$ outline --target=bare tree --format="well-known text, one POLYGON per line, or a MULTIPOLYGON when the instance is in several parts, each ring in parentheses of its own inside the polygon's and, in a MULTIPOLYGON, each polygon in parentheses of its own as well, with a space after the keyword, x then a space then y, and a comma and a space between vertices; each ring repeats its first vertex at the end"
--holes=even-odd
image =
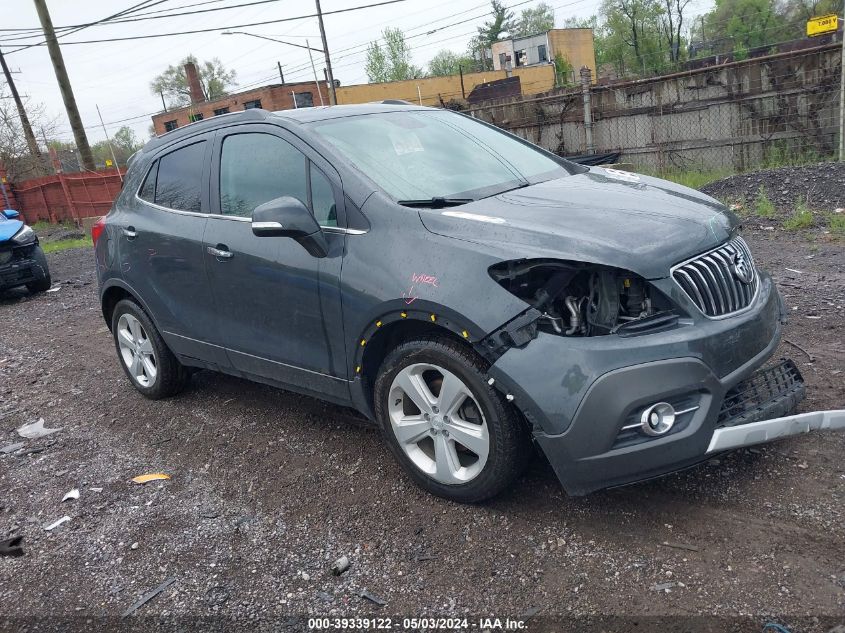
POLYGON ((668 45, 670 62, 674 64, 680 62, 681 39, 681 34, 684 21, 684 13, 691 0, 663 0, 663 13, 661 16, 661 29, 664 37, 668 45))
MULTIPOLYGON (((0 85, 0 160, 7 169, 12 180, 19 180, 41 176, 49 173, 46 155, 40 158, 31 155, 14 102, 9 96, 8 89, 5 85, 0 85)), ((43 104, 34 104, 25 98, 24 106, 36 135, 54 137, 57 129, 57 120, 47 117, 43 104)))

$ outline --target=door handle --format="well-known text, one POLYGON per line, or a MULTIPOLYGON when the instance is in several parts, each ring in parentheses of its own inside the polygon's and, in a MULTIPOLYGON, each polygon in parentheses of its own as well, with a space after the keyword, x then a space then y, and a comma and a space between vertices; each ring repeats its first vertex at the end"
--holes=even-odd
MULTIPOLYGON (((231 251, 225 250, 225 245, 223 248, 219 248, 208 246, 207 249, 208 254, 218 258, 229 259, 235 255, 231 251)), ((217 246, 223 246, 222 244, 217 246)))
POLYGON ((133 239, 137 236, 137 232, 136 232, 134 227, 133 226, 129 226, 122 229, 122 231, 123 235, 127 237, 129 240, 133 239))

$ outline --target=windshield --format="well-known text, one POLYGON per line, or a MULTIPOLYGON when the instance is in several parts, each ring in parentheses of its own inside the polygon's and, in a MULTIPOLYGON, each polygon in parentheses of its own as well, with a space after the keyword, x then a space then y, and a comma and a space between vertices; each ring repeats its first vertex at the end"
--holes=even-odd
POLYGON ((424 200, 434 198, 456 198, 477 199, 527 184, 563 176, 569 173, 551 157, 535 148, 470 118, 442 110, 421 111, 413 110, 332 119, 315 123, 313 128, 322 138, 340 151, 358 168, 396 200, 424 200))

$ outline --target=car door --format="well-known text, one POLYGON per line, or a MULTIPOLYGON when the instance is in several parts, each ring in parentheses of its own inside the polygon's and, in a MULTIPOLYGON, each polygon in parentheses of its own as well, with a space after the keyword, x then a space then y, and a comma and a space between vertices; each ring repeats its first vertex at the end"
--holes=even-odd
POLYGON ((205 236, 207 273, 217 309, 219 345, 225 347, 232 366, 241 373, 266 378, 304 391, 343 401, 349 399, 339 293, 339 281, 345 236, 338 226, 344 222, 340 178, 330 165, 293 135, 276 126, 256 124, 232 127, 217 133, 212 164, 211 193, 213 214, 209 218, 205 236), (256 206, 281 196, 294 196, 309 207, 324 227, 330 253, 324 259, 311 256, 299 243, 288 237, 258 237, 251 232, 251 214, 256 206))
POLYGON ((122 275, 127 284, 138 294, 171 350, 179 356, 198 359, 212 365, 228 361, 224 354, 212 346, 214 322, 212 296, 206 275, 203 239, 208 213, 208 165, 212 152, 212 135, 200 135, 185 140, 165 150, 152 161, 137 193, 131 197, 116 219, 120 225, 119 248, 122 275))

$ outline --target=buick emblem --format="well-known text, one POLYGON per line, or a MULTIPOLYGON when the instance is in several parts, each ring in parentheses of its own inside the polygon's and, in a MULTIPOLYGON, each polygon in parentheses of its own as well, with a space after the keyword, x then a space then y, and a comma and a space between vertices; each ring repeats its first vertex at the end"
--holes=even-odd
POLYGON ((742 253, 736 253, 733 258, 733 262, 731 267, 733 275, 741 282, 746 285, 750 284, 753 280, 754 273, 750 264, 742 253))

